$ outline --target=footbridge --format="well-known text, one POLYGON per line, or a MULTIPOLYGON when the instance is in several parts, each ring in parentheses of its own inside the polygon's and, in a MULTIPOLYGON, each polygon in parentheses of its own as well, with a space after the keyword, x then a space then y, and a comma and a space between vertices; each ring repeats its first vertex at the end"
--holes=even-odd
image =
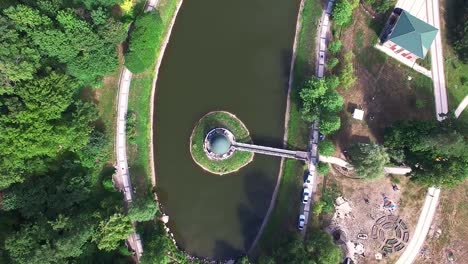
POLYGON ((242 143, 238 142, 234 142, 232 145, 236 150, 256 153, 268 155, 272 156, 276 156, 301 160, 307 161, 308 159, 308 152, 301 151, 297 151, 275 148, 262 146, 251 144, 242 143))

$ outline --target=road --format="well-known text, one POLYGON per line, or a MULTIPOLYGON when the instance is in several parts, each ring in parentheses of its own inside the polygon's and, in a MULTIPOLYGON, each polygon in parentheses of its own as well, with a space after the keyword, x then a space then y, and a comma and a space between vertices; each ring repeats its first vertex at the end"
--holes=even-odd
POLYGON ((431 223, 436 211, 440 194, 440 189, 432 187, 428 189, 428 190, 423 208, 420 216, 415 230, 412 238, 406 248, 404 252, 395 264, 408 264, 413 263, 417 256, 424 242, 430 227, 431 223))
MULTIPOLYGON (((310 193, 310 197, 307 203, 300 205, 300 214, 305 215, 305 222, 303 230, 300 232, 304 237, 307 232, 308 223, 310 215, 310 210, 313 204, 313 197, 315 196, 317 188, 317 178, 316 163, 317 165, 319 135, 318 130, 318 120, 311 125, 310 130, 309 142, 308 147, 310 156, 307 163, 308 169, 308 173, 312 176, 311 183, 303 183, 303 188, 307 187, 310 193)), ((324 77, 326 57, 327 53, 327 46, 329 42, 330 32, 330 17, 334 1, 335 0, 329 0, 324 7, 317 32, 316 42, 317 46, 316 53, 316 75, 319 79, 324 77)))

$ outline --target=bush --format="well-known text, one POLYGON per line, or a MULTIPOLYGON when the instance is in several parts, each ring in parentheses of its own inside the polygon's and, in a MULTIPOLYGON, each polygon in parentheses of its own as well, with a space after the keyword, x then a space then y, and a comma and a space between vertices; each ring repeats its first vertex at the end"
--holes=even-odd
POLYGON ((136 222, 143 222, 148 221, 154 219, 154 218, 156 214, 159 210, 159 208, 156 201, 155 201, 149 197, 147 198, 140 198, 135 201, 131 203, 128 213, 128 216, 131 221, 136 222))
POLYGON ((329 164, 320 162, 319 163, 317 167, 317 171, 318 171, 320 175, 324 175, 324 176, 328 174, 330 171, 330 169, 329 164))
POLYGON ((323 201, 319 201, 316 203, 315 204, 313 208, 313 213, 318 216, 322 213, 323 207, 327 204, 323 201))
POLYGON ((331 70, 336 67, 339 62, 339 60, 337 58, 333 58, 331 59, 327 62, 326 66, 328 70, 331 70))
POLYGON ((320 154, 324 156, 332 156, 335 152, 335 147, 333 143, 329 140, 325 140, 325 141, 320 142, 318 149, 320 154))
POLYGON ((351 21, 352 17, 353 9, 353 5, 347 0, 338 0, 335 5, 332 14, 333 19, 335 23, 339 26, 343 26, 347 24, 351 21))
POLYGON ((335 54, 339 52, 340 51, 341 51, 342 46, 342 42, 340 40, 336 40, 330 43, 328 48, 330 52, 330 53, 335 54))
POLYGON ((116 190, 113 183, 111 178, 107 178, 102 181, 102 185, 105 190, 112 191, 116 191, 116 190))
POLYGON ((150 68, 154 65, 159 45, 163 36, 164 29, 161 18, 157 12, 148 12, 140 16, 135 22, 135 27, 131 35, 129 48, 125 56, 125 66, 133 73, 141 73, 150 68))

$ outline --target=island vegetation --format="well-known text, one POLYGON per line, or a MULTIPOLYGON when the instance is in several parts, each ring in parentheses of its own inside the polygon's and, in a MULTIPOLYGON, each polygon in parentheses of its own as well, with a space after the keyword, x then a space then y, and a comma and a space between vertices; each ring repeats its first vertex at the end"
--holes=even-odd
POLYGON ((237 171, 238 170, 252 161, 254 154, 250 152, 236 151, 229 158, 222 160, 213 160, 208 157, 204 150, 204 143, 205 137, 209 131, 215 128, 225 128, 232 132, 237 142, 250 143, 251 139, 248 131, 244 124, 234 115, 227 112, 219 111, 208 113, 199 120, 194 129, 190 138, 190 150, 192 157, 196 163, 204 169, 212 173, 221 175, 237 171))

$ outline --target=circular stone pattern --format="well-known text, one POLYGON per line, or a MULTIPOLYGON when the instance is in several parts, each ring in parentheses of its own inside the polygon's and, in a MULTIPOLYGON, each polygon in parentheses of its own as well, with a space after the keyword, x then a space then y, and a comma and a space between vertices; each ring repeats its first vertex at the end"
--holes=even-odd
POLYGON ((190 139, 190 150, 193 160, 201 167, 208 172, 219 175, 235 172, 252 161, 254 154, 248 152, 236 151, 232 144, 236 141, 246 143, 251 143, 251 139, 248 131, 244 124, 234 115, 230 113, 222 111, 218 111, 208 113, 199 120, 192 133, 190 139))
POLYGON ((393 215, 385 215, 377 219, 372 229, 372 238, 377 240, 381 242, 381 248, 382 253, 389 254, 400 251, 405 247, 409 239, 409 231, 407 226, 405 222, 397 216, 393 215))

